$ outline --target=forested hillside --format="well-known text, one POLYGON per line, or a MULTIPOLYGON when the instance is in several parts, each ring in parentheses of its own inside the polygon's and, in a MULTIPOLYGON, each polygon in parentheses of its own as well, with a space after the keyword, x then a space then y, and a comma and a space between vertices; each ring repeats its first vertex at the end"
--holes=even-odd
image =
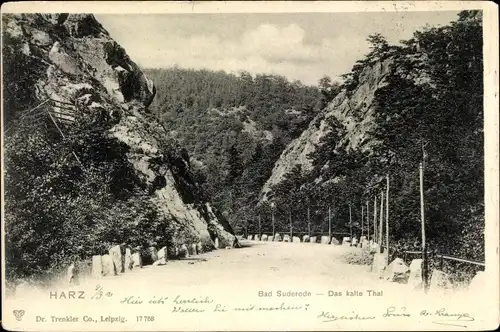
POLYGON ((142 255, 150 246, 167 247, 171 258, 179 257, 179 246, 199 243, 204 251, 214 249, 216 240, 223 246, 233 244, 232 228, 212 206, 198 186, 181 148, 165 135, 165 131, 147 109, 155 95, 154 85, 91 14, 2 14, 2 43, 4 129, 5 194, 4 207, 6 252, 5 256, 6 280, 16 282, 20 279, 53 277, 72 263, 85 268, 94 255, 108 254, 110 246, 123 245, 142 255))
POLYGON ((261 209, 262 215, 269 215, 269 202, 274 201, 277 207, 276 218, 280 230, 287 230, 290 212, 297 231, 305 229, 307 207, 320 212, 321 216, 313 220, 315 230, 325 229, 326 208, 332 207, 335 231, 349 231, 349 203, 353 210, 353 227, 356 233, 360 231, 361 206, 369 202, 372 210, 374 196, 385 190, 385 175, 390 176, 390 236, 392 244, 418 249, 420 236, 419 163, 424 160, 424 182, 427 235, 430 249, 479 260, 484 259, 483 78, 482 43, 482 12, 460 12, 456 21, 445 27, 431 27, 415 32, 413 38, 391 46, 383 36, 376 34, 369 37, 372 47, 369 54, 357 62, 350 73, 346 74, 341 93, 314 119, 300 138, 289 146, 273 171, 273 181, 268 183, 261 209), (290 156, 299 156, 308 148, 307 160, 297 162, 290 156))
POLYGON ((320 88, 306 86, 297 81, 291 83, 283 77, 272 75, 258 75, 254 77, 245 72, 238 75, 204 70, 192 70, 172 68, 145 70, 155 83, 158 94, 150 108, 164 126, 185 148, 190 153, 192 166, 197 170, 198 180, 217 206, 226 214, 238 231, 257 203, 261 187, 270 175, 272 168, 282 151, 294 138, 298 137, 315 116, 338 91, 338 86, 325 76, 321 81, 320 88))

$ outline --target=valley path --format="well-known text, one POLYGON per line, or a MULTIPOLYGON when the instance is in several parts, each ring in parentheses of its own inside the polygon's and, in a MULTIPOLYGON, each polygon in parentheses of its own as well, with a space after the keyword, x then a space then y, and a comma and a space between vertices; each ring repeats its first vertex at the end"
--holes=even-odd
POLYGON ((203 287, 212 287, 230 285, 237 289, 244 290, 249 288, 267 290, 284 290, 301 291, 306 289, 312 291, 311 287, 316 288, 317 292, 325 293, 330 289, 359 289, 382 286, 386 287, 389 283, 378 279, 375 275, 369 272, 369 265, 354 265, 343 263, 340 256, 349 251, 358 251, 362 249, 323 244, 276 242, 267 242, 240 240, 243 247, 238 249, 221 249, 179 260, 168 261, 166 266, 146 266, 140 269, 113 277, 107 277, 100 279, 104 284, 119 285, 134 284, 138 287, 147 287, 153 285, 160 285, 167 288, 190 286, 203 287))

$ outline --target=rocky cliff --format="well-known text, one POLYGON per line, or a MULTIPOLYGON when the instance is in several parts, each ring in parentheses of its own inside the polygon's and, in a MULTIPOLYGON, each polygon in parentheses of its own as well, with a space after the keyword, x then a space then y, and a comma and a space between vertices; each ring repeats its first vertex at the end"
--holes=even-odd
POLYGON ((191 176, 188 156, 173 145, 167 149, 164 148, 165 129, 148 114, 148 107, 156 94, 154 84, 129 57, 124 49, 114 41, 92 15, 56 14, 22 14, 3 16, 4 52, 21 52, 30 62, 25 66, 30 66, 33 85, 26 87, 25 95, 31 95, 30 106, 40 104, 50 99, 49 106, 55 117, 60 116, 60 105, 66 105, 65 117, 70 120, 78 116, 93 116, 99 113, 101 121, 106 121, 109 125, 108 136, 127 146, 126 156, 135 171, 134 177, 139 178, 141 187, 150 189, 150 195, 146 199, 155 206, 158 213, 171 223, 174 230, 173 244, 186 244, 202 242, 205 250, 214 248, 215 239, 222 245, 231 245, 234 238, 229 224, 223 220, 199 191, 191 176))
POLYGON ((335 147, 348 150, 358 148, 363 152, 377 142, 368 137, 368 132, 373 129, 373 123, 374 109, 372 103, 378 90, 386 84, 385 79, 392 67, 393 60, 389 58, 364 68, 359 77, 358 84, 353 91, 343 90, 333 99, 321 113, 316 116, 300 137, 291 142, 283 152, 273 168, 272 174, 264 186, 262 192, 262 200, 267 199, 273 185, 280 183, 296 166, 300 166, 303 172, 309 172, 313 169, 312 161, 309 155, 315 152, 321 144, 321 139, 331 132, 330 120, 334 119, 340 123, 343 132, 335 147))

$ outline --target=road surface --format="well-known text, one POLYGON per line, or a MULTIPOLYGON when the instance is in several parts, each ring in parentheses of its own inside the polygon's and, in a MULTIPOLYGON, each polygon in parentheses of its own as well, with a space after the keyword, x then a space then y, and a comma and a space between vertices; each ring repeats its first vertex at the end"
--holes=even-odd
MULTIPOLYGON (((164 266, 149 266, 116 276, 97 279, 89 278, 74 286, 61 285, 42 290, 21 292, 8 302, 8 308, 21 308, 26 311, 26 319, 41 328, 36 322, 37 317, 45 318, 48 322, 53 317, 95 317, 95 328, 103 327, 96 321, 115 316, 130 323, 143 316, 153 317, 156 330, 168 326, 175 326, 177 330, 233 330, 237 327, 253 330, 282 329, 330 329, 341 328, 325 317, 329 315, 375 315, 381 330, 389 326, 383 315, 392 307, 400 313, 406 310, 418 316, 422 310, 450 310, 455 305, 472 302, 465 296, 453 300, 442 296, 432 297, 412 291, 409 286, 382 280, 372 273, 368 265, 345 264, 340 257, 348 251, 361 251, 357 248, 321 244, 248 241, 244 240, 242 249, 221 249, 180 260, 170 261, 164 266), (74 292, 75 299, 67 299, 70 291, 74 292), (85 300, 77 299, 80 294, 84 294, 85 300), (281 325, 277 323, 282 319, 287 320, 281 325), (247 309, 252 312, 236 311, 247 309)), ((125 325, 105 325, 113 330, 124 330, 125 325)), ((52 325, 64 330, 74 325, 68 324, 52 325)), ((364 322, 366 328, 375 328, 373 324, 364 322)), ((94 324, 83 327, 95 329, 94 324)), ((357 328, 356 322, 352 322, 352 328, 357 328)), ((127 325, 127 329, 135 327, 127 325)))

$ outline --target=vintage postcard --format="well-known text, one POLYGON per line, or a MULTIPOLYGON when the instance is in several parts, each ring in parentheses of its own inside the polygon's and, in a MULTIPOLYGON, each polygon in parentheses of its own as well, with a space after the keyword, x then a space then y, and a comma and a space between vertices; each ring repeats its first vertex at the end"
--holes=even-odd
POLYGON ((347 2, 135 2, 21 2, 2 5, 2 328, 15 331, 190 331, 489 330, 499 326, 499 210, 498 5, 483 1, 347 2))

